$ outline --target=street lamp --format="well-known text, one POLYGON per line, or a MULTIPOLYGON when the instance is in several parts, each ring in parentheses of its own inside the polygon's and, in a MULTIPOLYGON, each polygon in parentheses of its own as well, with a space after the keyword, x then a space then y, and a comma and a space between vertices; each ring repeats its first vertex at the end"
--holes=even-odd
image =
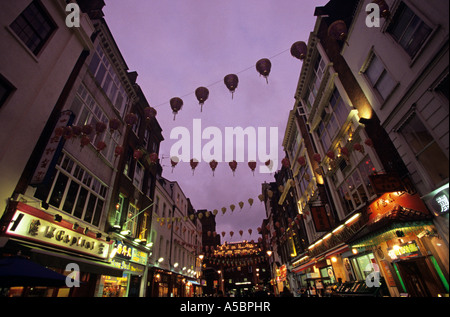
POLYGON ((266 252, 269 257, 272 255, 273 251, 269 250, 266 251, 266 252))

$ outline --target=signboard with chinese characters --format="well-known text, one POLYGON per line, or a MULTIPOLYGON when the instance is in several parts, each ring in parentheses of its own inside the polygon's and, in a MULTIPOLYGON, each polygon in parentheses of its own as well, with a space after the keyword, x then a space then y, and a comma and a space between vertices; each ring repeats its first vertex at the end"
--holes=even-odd
POLYGON ((30 185, 37 185, 41 183, 45 182, 48 177, 48 171, 52 169, 50 168, 55 165, 58 155, 61 151, 64 139, 64 131, 62 128, 66 127, 72 123, 74 116, 71 111, 64 111, 61 115, 51 136, 44 150, 30 183, 30 185))
POLYGON ((327 215, 325 206, 312 206, 310 207, 311 211, 311 215, 312 215, 316 231, 319 232, 327 231, 331 230, 331 226, 327 215))
POLYGON ((68 228, 71 224, 64 220, 59 223, 55 222, 50 219, 50 215, 46 214, 39 210, 29 211, 32 207, 28 206, 28 208, 19 205, 13 216, 11 221, 6 231, 7 235, 20 238, 47 245, 53 246, 103 259, 107 259, 108 255, 109 247, 108 243, 100 239, 97 239, 86 234, 68 228))
POLYGON ((436 216, 437 216, 448 213, 450 211, 449 196, 449 185, 447 182, 447 184, 443 186, 424 196, 424 200, 425 200, 427 204, 436 216))

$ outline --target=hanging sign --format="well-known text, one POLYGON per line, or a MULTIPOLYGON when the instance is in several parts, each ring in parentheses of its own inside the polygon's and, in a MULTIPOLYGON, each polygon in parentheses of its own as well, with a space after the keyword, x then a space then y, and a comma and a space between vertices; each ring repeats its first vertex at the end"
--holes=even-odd
POLYGON ((312 215, 315 226, 316 231, 319 232, 327 231, 331 230, 331 226, 327 215, 325 206, 312 206, 310 207, 311 211, 311 215, 312 215))
POLYGON ((29 185, 37 185, 42 183, 46 181, 49 176, 48 172, 52 170, 51 168, 55 165, 63 146, 65 139, 63 135, 65 130, 63 129, 68 126, 72 123, 74 116, 71 111, 64 111, 61 115, 51 136, 45 148, 32 178, 29 185))

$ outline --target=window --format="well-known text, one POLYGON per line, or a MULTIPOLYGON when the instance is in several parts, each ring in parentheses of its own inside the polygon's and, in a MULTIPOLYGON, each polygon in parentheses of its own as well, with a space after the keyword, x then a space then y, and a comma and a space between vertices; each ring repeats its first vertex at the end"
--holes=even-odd
POLYGON ((126 221, 124 224, 123 230, 128 230, 130 231, 132 235, 136 232, 137 225, 137 221, 138 219, 137 215, 139 211, 136 206, 130 203, 128 205, 128 209, 126 221))
POLYGON ((316 61, 314 68, 313 76, 312 77, 308 87, 307 98, 307 105, 309 111, 313 105, 318 93, 321 83, 325 69, 326 65, 323 59, 322 59, 320 55, 316 61))
POLYGON ((127 102, 127 96, 125 91, 120 81, 119 76, 117 76, 113 66, 111 65, 106 56, 101 49, 100 45, 98 45, 89 65, 89 69, 101 87, 112 103, 122 116, 127 102))
POLYGON ((395 87, 396 83, 395 81, 386 70, 383 64, 379 58, 374 54, 371 62, 367 69, 365 73, 372 86, 380 95, 384 100, 388 97, 395 87))
POLYGON ((107 125, 109 121, 107 116, 88 91, 83 85, 80 85, 77 91, 77 94, 73 101, 70 109, 76 116, 73 125, 81 127, 84 125, 88 124, 93 127, 93 131, 89 136, 91 143, 95 146, 101 141, 105 142, 106 146, 100 153, 111 163, 113 163, 115 159, 115 147, 119 144, 120 136, 120 132, 112 132, 107 128, 103 133, 97 134, 95 128, 97 122, 102 122, 107 125))
POLYGON ((56 28, 56 25, 44 8, 40 1, 35 0, 13 21, 10 27, 14 32, 32 52, 36 55, 39 53, 56 28))
POLYGON ((138 161, 136 161, 135 169, 133 179, 133 183, 137 189, 142 190, 142 187, 144 175, 145 170, 143 165, 138 161))
POLYGON ((388 31, 393 37, 403 48, 407 52, 410 57, 414 57, 426 39, 431 33, 432 29, 428 26, 403 2, 401 2, 393 19, 393 23, 389 27, 388 31))
POLYGON ((102 212, 107 191, 107 187, 91 174, 76 163, 71 158, 66 155, 62 155, 56 168, 57 170, 52 187, 48 196, 48 203, 53 206, 62 210, 78 218, 95 226, 98 226, 102 212))
POLYGON ((364 203, 372 198, 375 194, 372 187, 370 183, 369 175, 376 171, 373 165, 371 160, 367 157, 362 161, 352 173, 338 188, 338 193, 345 215, 349 214, 355 209, 359 207, 364 203))
POLYGON ((428 174, 431 180, 435 185, 439 184, 444 180, 448 179, 449 175, 449 162, 448 158, 441 149, 422 122, 415 114, 406 125, 402 128, 401 132, 407 143, 415 154, 417 161, 421 164, 428 174))
POLYGON ((1 75, 0 76, 0 108, 1 108, 11 94, 15 89, 15 87, 1 75))
MULTIPOLYGON (((449 97, 449 78, 448 73, 447 75, 439 84, 435 89, 437 91, 443 95, 448 101, 449 97)), ((1 98, 0 100, 0 107, 1 105, 1 98)), ((448 102, 447 105, 448 107, 448 102)))

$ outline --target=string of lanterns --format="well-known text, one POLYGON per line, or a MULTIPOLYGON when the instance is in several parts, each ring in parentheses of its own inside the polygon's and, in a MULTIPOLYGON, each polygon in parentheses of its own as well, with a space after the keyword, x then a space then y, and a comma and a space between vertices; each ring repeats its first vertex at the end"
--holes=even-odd
MULTIPOLYGON (((192 170, 192 174, 194 175, 195 170, 197 167, 199 163, 198 159, 192 158, 189 163, 192 170)), ((238 166, 238 162, 236 160, 232 160, 234 161, 228 162, 228 164, 234 176, 236 170, 238 166)), ((173 173, 173 171, 180 161, 178 157, 174 156, 170 157, 170 158, 172 170, 173 173)), ((254 170, 255 172, 257 166, 257 162, 255 161, 249 161, 247 164, 254 176, 254 170)), ((213 173, 213 175, 219 164, 217 161, 213 159, 213 160, 208 163, 213 173)), ((265 162, 265 166, 266 166, 270 169, 274 168, 273 167, 273 161, 269 159, 265 162)))
MULTIPOLYGON (((266 79, 268 85, 268 78, 270 74, 272 68, 272 64, 269 58, 262 58, 256 62, 255 66, 258 73, 266 79)), ((239 79, 238 74, 227 74, 223 79, 224 84, 231 94, 232 99, 234 99, 234 95, 239 84, 239 79)), ((302 60, 306 57, 307 50, 307 46, 305 42, 299 41, 291 45, 290 51, 292 56, 302 60)), ((201 108, 201 112, 203 111, 203 107, 205 103, 209 97, 209 92, 208 88, 204 86, 201 86, 196 89, 194 93, 201 108)), ((184 104, 183 98, 179 97, 174 97, 169 100, 169 104, 173 114, 174 114, 174 120, 176 119, 176 115, 180 112, 184 104)), ((163 103, 155 107, 161 106, 167 103, 163 103)))

